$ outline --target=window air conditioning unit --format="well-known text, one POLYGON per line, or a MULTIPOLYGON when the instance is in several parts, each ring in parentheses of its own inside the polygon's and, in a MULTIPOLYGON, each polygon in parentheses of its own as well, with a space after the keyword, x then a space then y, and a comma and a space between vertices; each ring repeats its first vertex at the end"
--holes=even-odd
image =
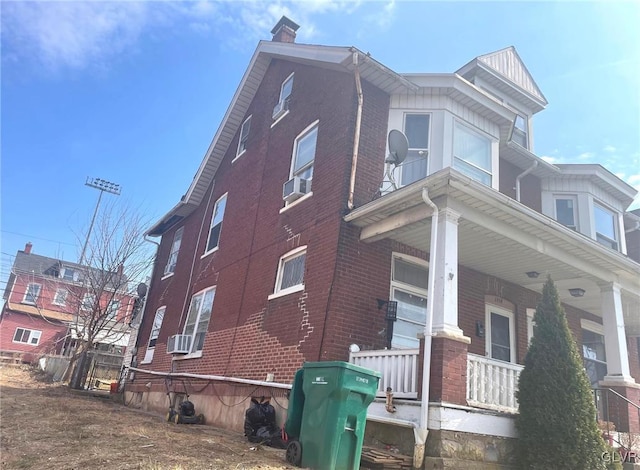
POLYGON ((174 354, 188 354, 190 351, 192 335, 184 335, 178 334, 169 337, 167 344, 167 353, 174 354))
POLYGON ((284 183, 283 188, 283 200, 289 203, 299 198, 304 195, 309 191, 310 187, 309 180, 303 179, 296 176, 284 183))
POLYGON ((275 121, 276 120, 286 113, 288 109, 288 100, 284 100, 277 103, 273 110, 272 117, 275 121))

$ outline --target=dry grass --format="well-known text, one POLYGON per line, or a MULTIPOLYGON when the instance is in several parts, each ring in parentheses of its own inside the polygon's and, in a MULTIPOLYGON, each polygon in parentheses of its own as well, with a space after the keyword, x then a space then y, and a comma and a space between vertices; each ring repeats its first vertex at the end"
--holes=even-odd
POLYGON ((0 447, 1 469, 110 469, 176 470, 225 469, 294 469, 284 461, 284 451, 265 447, 256 447, 239 434, 207 426, 176 425, 165 421, 164 417, 125 407, 108 398, 100 398, 70 391, 63 385, 47 383, 42 376, 27 367, 0 366, 0 447))

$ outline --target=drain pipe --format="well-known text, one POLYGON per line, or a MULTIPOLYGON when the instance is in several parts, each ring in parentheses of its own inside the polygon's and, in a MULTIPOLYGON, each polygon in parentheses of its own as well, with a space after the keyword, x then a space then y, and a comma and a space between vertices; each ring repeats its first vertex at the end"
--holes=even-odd
POLYGON ((425 339, 424 346, 424 354, 421 395, 421 408, 419 426, 414 427, 414 436, 415 440, 413 460, 413 464, 414 468, 421 468, 423 464, 425 455, 425 447, 428 434, 429 392, 432 339, 433 312, 434 306, 435 276, 436 258, 439 209, 429 197, 427 187, 422 188, 422 199, 433 211, 431 225, 431 238, 429 260, 429 268, 427 308, 426 322, 424 332, 425 339))
POLYGON ((522 173, 517 176, 516 181, 516 199, 519 203, 520 201, 520 183, 522 178, 527 175, 535 169, 538 165, 538 161, 536 159, 531 166, 522 173))
POLYGON ((359 150, 359 146, 361 130, 361 126, 363 103, 363 94, 360 76, 359 65, 358 61, 359 59, 357 51, 353 51, 352 62, 355 67, 354 74, 358 100, 358 104, 356 116, 355 131, 351 169, 348 202, 348 209, 352 210, 354 206, 354 197, 355 185, 356 169, 359 150))

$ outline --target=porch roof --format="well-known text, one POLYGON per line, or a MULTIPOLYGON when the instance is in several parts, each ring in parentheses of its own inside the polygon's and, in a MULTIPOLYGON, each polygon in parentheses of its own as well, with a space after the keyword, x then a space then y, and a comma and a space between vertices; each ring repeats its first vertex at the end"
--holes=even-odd
POLYGON ((63 322, 69 322, 73 320, 73 315, 68 313, 45 309, 31 305, 19 304, 12 302, 7 302, 7 308, 13 312, 25 314, 63 322))
POLYGON ((562 302, 601 316, 600 285, 615 282, 621 286, 627 333, 640 334, 640 264, 620 253, 612 250, 505 195, 483 185, 450 168, 446 168, 424 179, 402 188, 354 210, 345 216, 345 220, 361 228, 360 241, 369 242, 387 238, 430 252, 431 211, 422 198, 423 187, 427 189, 430 198, 440 209, 449 208, 461 215, 458 224, 458 256, 460 265, 506 280, 540 293, 547 274, 551 274, 558 288, 562 302), (568 288, 580 287, 586 291, 584 297, 574 298, 569 294, 568 288), (532 271, 540 273, 539 278, 529 278, 525 273, 532 271))

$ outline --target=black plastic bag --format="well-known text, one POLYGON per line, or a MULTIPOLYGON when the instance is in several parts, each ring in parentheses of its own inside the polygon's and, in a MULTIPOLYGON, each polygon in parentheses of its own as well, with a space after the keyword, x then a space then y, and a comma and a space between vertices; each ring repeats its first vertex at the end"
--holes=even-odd
POLYGON ((282 436, 282 430, 275 424, 275 408, 267 401, 252 398, 250 407, 245 411, 244 433, 250 442, 255 443, 260 443, 274 447, 283 448, 287 446, 282 436))

